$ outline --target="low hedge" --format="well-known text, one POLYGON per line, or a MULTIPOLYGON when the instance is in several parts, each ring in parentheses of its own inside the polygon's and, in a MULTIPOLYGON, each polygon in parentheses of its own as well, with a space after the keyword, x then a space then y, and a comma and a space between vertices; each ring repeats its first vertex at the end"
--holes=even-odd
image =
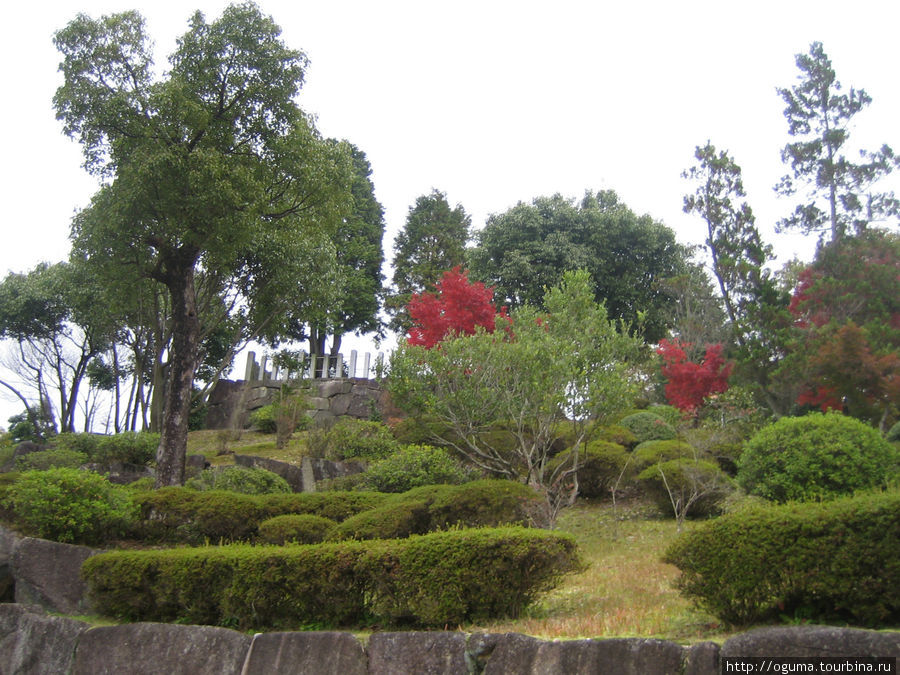
POLYGON ((259 540, 265 543, 278 545, 287 543, 310 544, 320 543, 325 540, 329 532, 337 524, 333 520, 309 514, 285 514, 262 521, 258 526, 259 540))
POLYGON ((134 498, 140 508, 141 516, 133 531, 133 536, 150 541, 192 544, 210 542, 250 541, 256 537, 259 523, 275 516, 290 514, 309 514, 340 521, 381 504, 389 496, 370 492, 337 492, 249 495, 220 491, 199 491, 178 487, 170 487, 146 492, 135 492, 134 498))
POLYGON ((243 630, 295 628, 310 624, 336 626, 358 625, 362 620, 435 627, 516 615, 540 592, 553 587, 562 575, 583 568, 573 537, 553 532, 520 528, 456 530, 402 540, 274 547, 245 545, 156 551, 120 551, 92 556, 81 568, 93 604, 102 614, 133 621, 179 621, 236 627, 243 630))
POLYGON ((737 625, 769 621, 783 615, 817 621, 844 621, 863 626, 891 625, 900 621, 900 493, 894 492, 839 499, 831 502, 749 507, 701 525, 674 542, 663 558, 683 571, 678 584, 682 592, 725 621, 737 625))
POLYGON ((392 496, 379 506, 351 517, 335 527, 329 535, 329 539, 382 539, 401 538, 460 525, 468 527, 493 527, 501 525, 546 525, 541 518, 544 501, 533 489, 523 484, 511 481, 487 479, 456 486, 446 485, 425 486, 392 496))

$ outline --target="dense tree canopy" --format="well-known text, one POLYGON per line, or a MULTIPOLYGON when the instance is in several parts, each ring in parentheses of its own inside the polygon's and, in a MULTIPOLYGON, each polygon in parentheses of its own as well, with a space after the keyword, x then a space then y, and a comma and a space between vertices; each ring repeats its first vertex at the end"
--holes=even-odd
POLYGON ((791 353, 781 370, 782 380, 799 382, 800 387, 799 403, 824 408, 845 408, 849 414, 885 427, 900 413, 900 285, 900 235, 872 228, 856 236, 848 236, 820 247, 812 264, 802 271, 790 305, 794 326, 791 353))
POLYGON ((81 14, 55 36, 64 80, 53 101, 66 133, 81 143, 87 170, 104 177, 104 185, 73 225, 74 253, 95 264, 117 270, 123 282, 142 277, 164 287, 170 307, 171 340, 167 348, 167 375, 156 484, 183 483, 188 415, 202 336, 198 291, 200 284, 222 300, 221 307, 257 335, 272 338, 284 332, 290 320, 312 303, 312 285, 330 289, 335 285, 321 268, 334 261, 330 234, 349 209, 350 164, 346 148, 325 143, 294 101, 305 76, 306 56, 283 45, 279 28, 252 3, 230 6, 212 23, 196 12, 170 59, 169 71, 162 77, 153 76, 150 44, 141 16, 134 11, 93 19, 81 14))
POLYGON ((470 267, 473 277, 494 286, 498 302, 513 308, 528 304, 539 306, 544 296, 544 290, 558 284, 564 272, 579 269, 586 269, 593 279, 595 299, 605 304, 610 317, 635 324, 641 318, 647 340, 656 341, 665 335, 670 314, 665 306, 672 299, 662 281, 687 271, 687 249, 676 242, 674 232, 648 215, 638 216, 611 191, 587 193, 579 203, 558 195, 537 198, 530 204, 521 203, 501 214, 491 216, 485 226, 476 236, 476 246, 470 253, 470 267))

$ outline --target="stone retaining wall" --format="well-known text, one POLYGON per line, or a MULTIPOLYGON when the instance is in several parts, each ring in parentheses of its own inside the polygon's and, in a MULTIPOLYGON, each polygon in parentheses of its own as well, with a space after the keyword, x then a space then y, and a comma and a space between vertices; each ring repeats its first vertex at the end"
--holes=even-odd
MULTIPOLYGON (((378 380, 342 378, 336 379, 304 380, 302 384, 311 388, 308 398, 310 408, 307 412, 317 424, 330 424, 336 417, 349 416, 368 420, 374 413, 384 415, 385 397, 378 380)), ((280 382, 260 382, 246 383, 242 381, 219 380, 210 393, 205 427, 210 429, 247 428, 250 414, 255 410, 272 402, 279 391, 280 382)))
POLYGON ((99 675, 106 673, 212 675, 299 674, 336 675, 570 675, 584 673, 613 673, 624 675, 719 675, 721 657, 897 657, 900 653, 900 633, 819 626, 766 627, 737 635, 721 645, 707 641, 687 647, 668 641, 642 638, 547 641, 515 633, 497 634, 450 632, 376 632, 364 642, 347 632, 275 632, 252 635, 219 627, 145 623, 97 627, 69 618, 47 615, 47 610, 68 614, 89 611, 78 575, 82 561, 98 550, 24 537, 0 527, 0 571, 8 569, 16 602, 0 604, 0 673, 99 675))
POLYGON ((667 641, 637 638, 594 640, 545 641, 518 634, 467 634, 460 632, 375 632, 364 642, 347 632, 278 632, 249 635, 225 628, 151 623, 139 623, 91 628, 87 623, 45 614, 40 608, 16 604, 0 605, 0 672, 21 674, 68 673, 75 675, 121 674, 250 675, 300 674, 377 675, 576 675, 582 673, 615 673, 619 675, 718 675, 721 656, 873 657, 893 657, 900 653, 900 634, 825 627, 782 627, 753 630, 726 641, 722 646, 709 641, 686 647, 667 641))

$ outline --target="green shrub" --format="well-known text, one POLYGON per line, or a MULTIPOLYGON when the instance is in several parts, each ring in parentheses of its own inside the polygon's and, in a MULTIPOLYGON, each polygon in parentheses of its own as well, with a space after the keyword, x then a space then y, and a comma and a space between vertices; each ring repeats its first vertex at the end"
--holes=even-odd
POLYGON ((341 521, 360 512, 380 505, 389 496, 368 492, 297 493, 281 493, 265 495, 250 495, 221 491, 200 491, 179 487, 170 487, 148 492, 135 492, 134 498, 140 508, 140 519, 134 529, 134 536, 151 541, 194 544, 225 541, 250 541, 256 538, 259 522, 279 515, 307 513, 341 521))
POLYGON ((445 532, 403 540, 293 546, 233 546, 186 549, 112 552, 91 557, 81 568, 94 606, 103 614, 134 621, 182 622, 235 626, 243 630, 292 629, 311 623, 341 626, 367 621, 409 623, 429 627, 515 615, 540 592, 551 588, 563 574, 582 568, 573 537, 545 531, 509 528, 445 532))
POLYGON ((732 624, 762 623, 782 616, 803 618, 814 622, 841 621, 874 626, 895 625, 900 619, 900 493, 895 492, 837 499, 829 502, 780 505, 749 506, 703 524, 680 537, 668 550, 663 559, 683 571, 677 584, 683 593, 720 618, 732 624))
POLYGON ((793 500, 819 500, 849 494, 857 490, 883 485, 896 474, 900 453, 874 429, 855 419, 836 413, 814 413, 800 418, 783 418, 759 431, 745 445, 738 464, 737 481, 749 492, 777 502, 793 500))
POLYGON ((45 471, 28 471, 20 474, 18 480, 7 489, 6 502, 15 514, 16 522, 31 535, 64 543, 94 544, 119 535, 129 527, 137 514, 129 491, 111 484, 105 477, 95 473, 68 468, 56 468, 45 471))
POLYGON ((493 527, 501 525, 544 525, 544 500, 531 488, 518 482, 498 480, 480 480, 456 486, 444 485, 424 486, 391 497, 378 507, 352 516, 336 527, 330 534, 331 539, 401 538, 456 526, 473 527, 493 527))
POLYGON ((101 436, 91 458, 95 462, 106 464, 114 462, 121 462, 139 465, 149 465, 155 463, 156 454, 160 437, 159 433, 141 432, 125 432, 109 436, 101 436))
MULTIPOLYGON (((250 422, 252 426, 262 433, 267 434, 273 434, 277 433, 277 427, 278 415, 281 411, 279 405, 272 403, 257 409, 250 414, 250 422)), ((312 418, 304 414, 298 414, 294 416, 294 427, 293 431, 299 431, 307 429, 312 425, 312 418)))
POLYGON ((689 458, 678 458, 655 464, 644 469, 638 476, 638 481, 663 512, 672 514, 680 521, 688 516, 704 517, 720 513, 725 499, 735 490, 732 481, 714 462, 689 458))
POLYGON ((125 487, 132 490, 140 490, 145 491, 154 489, 155 485, 155 479, 149 476, 145 476, 128 483, 125 487))
POLYGON ((676 432, 674 428, 661 417, 649 411, 644 411, 629 415, 622 419, 619 424, 633 433, 636 438, 638 443, 651 440, 666 440, 676 438, 676 432))
POLYGON ((286 493, 292 492, 290 486, 285 479, 271 471, 256 467, 232 466, 210 468, 203 470, 197 477, 187 481, 186 486, 193 489, 202 490, 220 490, 252 495, 263 494, 286 493))
POLYGON ((438 484, 459 484, 465 482, 468 476, 458 462, 453 459, 445 449, 424 445, 407 445, 392 455, 371 465, 367 471, 361 485, 380 492, 395 493, 404 492, 416 487, 438 484))
POLYGON ((637 438, 634 433, 625 427, 620 425, 605 425, 594 428, 591 438, 598 441, 604 441, 618 444, 628 448, 633 448, 638 443, 637 438))
POLYGON ((442 532, 396 541, 375 543, 361 562, 361 567, 367 580, 369 611, 392 624, 409 624, 436 627, 507 617, 514 618, 542 592, 552 589, 565 574, 583 570, 583 564, 573 537, 554 532, 510 527, 499 529, 473 529, 442 532))
MULTIPOLYGON (((630 464, 629 454, 622 445, 596 439, 580 449, 579 453, 577 477, 580 495, 590 498, 597 498, 609 496, 611 490, 621 476, 627 475, 630 464)), ((548 464, 547 471, 552 471, 564 463, 566 467, 571 467, 573 450, 569 449, 554 457, 548 464)))
POLYGON ((274 517, 263 521, 259 524, 259 538, 263 543, 281 545, 288 543, 309 544, 319 543, 325 540, 329 531, 336 525, 335 521, 318 516, 307 514, 288 514, 274 517))
POLYGON ((662 419, 671 426, 676 427, 685 420, 685 414, 675 406, 660 404, 649 406, 645 411, 656 415, 662 419))
POLYGON ((57 448, 34 452, 16 458, 15 466, 18 471, 39 470, 45 470, 59 467, 76 469, 89 461, 87 455, 81 452, 57 448))
POLYGON ((324 453, 324 458, 336 461, 351 459, 358 459, 369 461, 384 459, 398 451, 400 446, 387 426, 378 422, 360 420, 348 417, 343 417, 326 434, 326 445, 324 453))
POLYGON ((92 461, 93 461, 103 436, 97 434, 89 433, 64 432, 57 435, 53 440, 53 446, 58 449, 73 451, 83 453, 92 461))
POLYGON ((679 440, 671 439, 669 440, 653 440, 640 443, 633 451, 635 465, 642 470, 647 467, 658 463, 681 458, 692 458, 697 454, 691 445, 679 440))

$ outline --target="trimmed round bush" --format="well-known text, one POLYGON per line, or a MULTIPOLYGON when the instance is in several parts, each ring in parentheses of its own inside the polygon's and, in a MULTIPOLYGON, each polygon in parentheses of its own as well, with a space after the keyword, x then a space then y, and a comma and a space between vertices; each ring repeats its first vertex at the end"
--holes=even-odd
POLYGON ((689 517, 705 517, 720 513, 725 500, 734 490, 733 482, 721 469, 718 465, 710 461, 679 458, 652 465, 643 470, 638 476, 638 480, 663 513, 674 514, 676 518, 689 517))
POLYGON ((855 491, 884 485, 896 475, 900 453, 873 428, 853 418, 837 413, 813 413, 803 417, 783 418, 756 433, 744 446, 738 465, 737 480, 746 491, 776 502, 819 500, 850 494, 855 491))
POLYGON ((257 467, 227 466, 208 469, 201 472, 199 476, 186 482, 187 487, 199 490, 220 490, 252 495, 257 495, 283 493, 290 493, 291 489, 286 480, 273 472, 257 467))
POLYGON ((752 505, 702 524, 678 538, 665 553, 663 560, 678 567, 682 573, 677 583, 681 592, 721 619, 735 625, 769 622, 783 616, 800 617, 815 622, 849 622, 854 625, 892 626, 900 619, 900 492, 890 492, 835 499, 829 502, 752 505))
POLYGON ((694 449, 690 444, 679 440, 672 439, 668 440, 652 440, 641 443, 633 450, 634 460, 637 467, 641 470, 653 464, 681 458, 693 458, 696 454, 694 449))
POLYGON ((423 445, 407 445, 392 455, 371 465, 367 471, 361 485, 380 492, 393 493, 405 492, 411 489, 427 485, 446 484, 460 484, 466 481, 467 475, 458 462, 453 459, 446 449, 423 445))
POLYGON ((333 520, 309 514, 287 514, 267 519, 259 524, 259 539, 264 543, 280 545, 289 543, 306 544, 312 544, 319 543, 325 540, 329 532, 337 523, 333 520))
POLYGON ((8 488, 5 501, 14 513, 16 522, 31 535, 64 543, 96 544, 124 533, 137 516, 137 510, 132 501, 130 491, 112 484, 103 476, 92 472, 69 468, 56 468, 43 471, 26 471, 8 488))
MULTIPOLYGON (((579 495, 590 498, 608 497, 612 488, 629 465, 629 454, 622 445, 596 439, 580 449, 578 455, 578 476, 579 495)), ((557 455, 548 463, 547 470, 552 472, 560 466, 571 467, 573 450, 569 449, 557 455)))
POLYGON ((676 438, 676 432, 674 428, 660 416, 648 411, 644 411, 629 415, 622 419, 619 424, 633 433, 639 443, 651 440, 666 440, 676 438))
POLYGON ((605 441, 618 444, 628 448, 633 448, 638 442, 637 438, 632 431, 621 425, 605 425, 595 428, 592 434, 593 440, 605 441))

